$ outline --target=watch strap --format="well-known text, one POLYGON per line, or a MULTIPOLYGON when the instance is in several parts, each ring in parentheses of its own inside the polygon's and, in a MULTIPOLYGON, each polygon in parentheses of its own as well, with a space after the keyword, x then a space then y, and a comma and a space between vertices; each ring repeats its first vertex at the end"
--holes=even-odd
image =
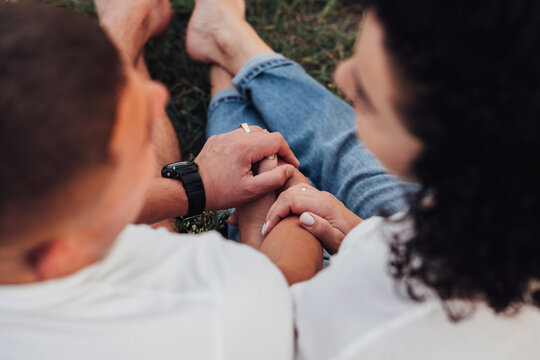
POLYGON ((191 217, 199 215, 204 212, 206 205, 206 197, 204 187, 201 176, 200 176, 197 163, 191 162, 183 162, 182 164, 178 163, 167 165, 162 170, 162 176, 166 178, 176 179, 182 182, 184 187, 185 192, 188 199, 188 212, 186 217, 191 217))

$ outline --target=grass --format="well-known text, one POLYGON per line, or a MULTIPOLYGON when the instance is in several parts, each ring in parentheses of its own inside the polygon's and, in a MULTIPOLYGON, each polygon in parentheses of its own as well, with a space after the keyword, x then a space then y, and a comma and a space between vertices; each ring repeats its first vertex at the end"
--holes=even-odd
MULTIPOLYGON (((361 8, 338 0, 323 1, 315 0, 288 1, 280 0, 247 0, 248 20, 267 43, 274 49, 304 66, 311 75, 332 90, 335 89, 332 79, 332 74, 337 62, 348 56, 352 49, 361 12, 361 8)), ((208 67, 191 61, 185 54, 183 40, 187 23, 193 8, 192 1, 174 0, 172 4, 175 11, 174 21, 166 35, 149 43, 146 57, 152 75, 166 84, 171 91, 171 101, 168 108, 168 113, 176 128, 185 158, 193 158, 200 151, 205 140, 204 135, 207 107, 209 100, 208 67)))
MULTIPOLYGON (((247 0, 247 18, 261 36, 273 49, 298 62, 315 78, 333 92, 337 92, 332 79, 332 75, 337 63, 351 55, 360 18, 362 14, 361 6, 354 0, 247 0)), ((181 146, 184 159, 193 159, 199 152, 205 141, 206 114, 209 100, 208 66, 194 62, 187 57, 184 47, 185 30, 194 5, 192 0, 171 0, 174 15, 171 25, 165 35, 152 41, 147 45, 146 58, 149 69, 154 78, 166 84, 170 91, 171 99, 167 109, 168 114, 175 127, 181 146)), ((60 6, 67 7, 95 16, 94 6, 92 0, 40 0, 40 2, 54 3, 60 6)), ((198 231, 215 228, 219 223, 212 214, 196 222, 198 231)), ((185 230, 192 229, 192 224, 178 226, 185 230)))

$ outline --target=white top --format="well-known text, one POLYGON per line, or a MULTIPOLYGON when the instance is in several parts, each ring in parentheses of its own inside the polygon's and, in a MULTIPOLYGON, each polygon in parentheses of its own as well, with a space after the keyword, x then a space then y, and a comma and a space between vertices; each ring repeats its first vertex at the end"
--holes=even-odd
POLYGON ((56 360, 93 359, 135 360, 161 359, 249 359, 292 359, 293 352, 292 304, 285 279, 266 257, 248 247, 225 241, 215 232, 197 236, 178 235, 144 226, 128 226, 117 240, 112 250, 104 260, 70 276, 61 279, 30 285, 0 286, 0 359, 52 359, 56 360))
POLYGON ((339 252, 332 260, 330 266, 310 281, 295 285, 292 289, 295 306, 295 318, 298 334, 297 357, 302 360, 389 359, 422 359, 453 360, 460 359, 519 360, 540 359, 540 311, 535 308, 525 308, 515 317, 496 316, 484 305, 479 304, 473 316, 456 324, 449 321, 439 302, 435 299, 420 303, 414 302, 397 291, 396 284, 388 272, 389 247, 385 235, 389 231, 399 231, 406 236, 411 224, 394 225, 384 224, 382 218, 374 218, 362 223, 349 234, 343 243, 339 252))

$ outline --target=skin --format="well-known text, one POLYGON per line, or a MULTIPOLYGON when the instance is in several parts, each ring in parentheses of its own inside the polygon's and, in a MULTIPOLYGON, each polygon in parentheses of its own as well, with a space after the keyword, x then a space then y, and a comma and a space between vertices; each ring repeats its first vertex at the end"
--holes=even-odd
MULTIPOLYGON (((111 163, 99 170, 91 180, 83 179, 78 182, 78 190, 88 193, 98 185, 105 190, 93 201, 74 208, 81 208, 57 229, 44 231, 49 237, 28 242, 27 246, 0 251, 0 257, 9 260, 0 262, 0 283, 21 283, 45 280, 70 274, 102 258, 126 224, 135 220, 148 203, 157 204, 156 197, 148 195, 151 188, 157 189, 163 181, 155 176, 157 150, 152 146, 152 128, 163 119, 167 93, 163 86, 150 80, 147 71, 140 61, 141 51, 124 52, 127 83, 119 104, 116 124, 110 145, 111 163), (129 58, 129 54, 138 54, 136 58, 129 58)), ((260 201, 254 201, 264 193, 269 193, 282 185, 289 179, 290 192, 297 190, 299 184, 306 182, 290 165, 277 165, 265 172, 251 173, 251 165, 277 153, 294 166, 299 165, 281 137, 256 128, 248 137, 240 128, 227 139, 213 139, 200 156, 201 174, 212 208, 229 207, 231 199, 220 200, 219 194, 228 194, 210 170, 224 164, 217 156, 226 152, 233 165, 242 164, 239 178, 231 180, 245 192, 237 194, 251 211, 243 211, 240 203, 238 221, 248 243, 264 252, 284 273, 291 283, 308 279, 320 268, 321 248, 316 236, 330 236, 332 223, 320 213, 318 206, 303 211, 310 211, 315 221, 307 225, 294 218, 280 223, 265 237, 259 232, 271 204, 272 196, 262 197, 260 201), (227 148, 226 143, 240 143, 237 148, 227 148), (269 146, 260 146, 267 141, 269 146)), ((421 150, 421 144, 405 129, 394 108, 398 87, 383 45, 383 31, 374 14, 368 13, 353 57, 340 66, 336 74, 336 80, 341 89, 353 100, 358 117, 358 133, 364 142, 391 172, 399 176, 408 177, 410 164, 421 150)), ((243 15, 230 15, 241 10, 236 1, 197 0, 197 5, 188 35, 188 45, 200 41, 203 45, 189 55, 201 60, 213 62, 232 75, 252 57, 272 51, 243 19, 243 15), (215 21, 214 26, 205 26, 205 21, 215 21)), ((350 212, 337 204, 320 197, 334 217, 346 218, 350 212)), ((161 195, 176 194, 185 205, 185 195, 168 180, 167 186, 158 191, 161 195)), ((142 50, 145 36, 136 37, 142 50)), ((158 212, 168 214, 167 206, 162 206, 158 212)), ((339 247, 340 239, 332 244, 339 247)), ((338 229, 342 234, 346 228, 338 229)))
MULTIPOLYGON (((240 226, 241 240, 265 253, 281 270, 291 283, 308 279, 315 274, 322 253, 308 250, 317 248, 315 241, 319 241, 329 253, 335 254, 349 231, 363 221, 343 205, 338 199, 326 192, 321 192, 310 186, 307 179, 297 172, 291 177, 275 202, 275 194, 268 195, 237 209, 237 215, 230 221, 240 226), (294 258, 285 256, 292 253, 297 254, 294 258)), ((414 179, 409 168, 422 149, 421 143, 405 127, 396 110, 395 104, 400 100, 399 83, 384 45, 384 32, 375 14, 368 10, 352 57, 340 65, 335 74, 335 79, 338 86, 353 103, 357 118, 357 135, 390 172, 404 179, 414 179)), ((195 59, 215 63, 210 74, 213 94, 231 87, 231 77, 252 57, 268 53, 268 49, 258 36, 253 36, 253 32, 242 16, 234 10, 234 4, 209 0, 198 0, 188 35, 188 43, 204 44, 191 50, 190 55, 195 59)))
MULTIPOLYGON (((396 103, 401 99, 400 92, 401 88, 384 45, 384 31, 375 14, 371 11, 367 11, 357 42, 353 56, 339 66, 335 74, 335 79, 338 86, 353 103, 357 116, 358 136, 391 173, 405 179, 414 179, 408 168, 420 152, 422 147, 420 141, 407 130, 396 110, 396 103)), ((212 63, 216 65, 211 74, 214 92, 230 86, 230 80, 223 72, 228 72, 229 76, 233 76, 253 57, 274 52, 255 32, 245 20, 243 12, 239 9, 238 0, 197 0, 195 9, 189 24, 186 41, 188 53, 195 60, 212 63)))
MULTIPOLYGON (((335 79, 338 86, 353 103, 357 118, 358 136, 390 172, 404 179, 413 180, 411 165, 422 149, 421 142, 408 131, 396 110, 396 105, 401 98, 400 86, 384 44, 384 31, 373 11, 368 10, 352 57, 340 65, 335 74, 335 79)), ((301 227, 320 240, 330 253, 337 252, 345 235, 362 220, 347 209, 339 200, 327 193, 319 191, 308 185, 308 181, 300 175, 292 177, 297 181, 289 181, 289 185, 272 206, 269 197, 262 198, 255 204, 250 204, 244 209, 239 207, 238 215, 230 221, 239 224, 243 241, 250 244, 262 244, 279 240, 275 233, 278 227, 281 235, 294 233, 283 231, 282 227, 301 227), (283 222, 289 215, 301 215, 300 220, 283 222), (257 233, 256 228, 262 229, 262 234, 257 233), (302 191, 302 187, 310 190, 302 191)), ((233 11, 235 6, 213 0, 197 0, 197 7, 192 19, 187 44, 199 43, 204 45, 187 49, 194 59, 216 64, 211 71, 213 94, 230 86, 230 76, 235 75, 240 67, 253 57, 271 52, 239 13, 233 11)), ((292 265, 279 265, 274 254, 270 256, 289 279, 292 265)), ((295 233, 295 237, 308 235, 295 233)), ((289 243, 282 246, 287 249, 289 243)))
POLYGON ((338 86, 353 103, 357 118, 358 136, 362 141, 391 173, 404 179, 413 180, 414 176, 410 173, 410 165, 419 154, 422 148, 421 142, 408 131, 396 110, 396 104, 401 98, 400 87, 384 44, 384 31, 375 14, 370 10, 366 15, 362 29, 359 33, 353 57, 342 63, 335 72, 335 80, 338 86))
MULTIPOLYGON (((277 133, 269 134, 258 128, 252 128, 253 133, 250 138, 245 138, 241 130, 209 139, 195 161, 199 166, 199 171, 205 187, 206 197, 206 210, 227 209, 240 205, 283 185, 293 171, 299 164, 281 135, 277 133), (251 172, 252 164, 272 154, 277 154, 287 161, 263 176, 256 176, 251 172)), ((149 73, 144 62, 143 53, 144 46, 149 39, 163 33, 168 25, 172 14, 169 0, 135 0, 128 2, 117 0, 97 0, 96 5, 101 23, 128 63, 132 64, 140 74, 150 80, 149 73)), ((152 141, 157 160, 152 183, 147 192, 144 205, 136 221, 138 223, 170 227, 172 218, 186 215, 188 211, 188 200, 182 185, 177 180, 163 179, 159 172, 164 165, 181 160, 177 137, 170 121, 165 113, 154 126, 152 141)), ((239 13, 245 13, 244 1, 236 0, 232 4, 239 13)))
MULTIPOLYGON (((195 60, 213 63, 210 74, 213 94, 228 88, 232 88, 232 76, 245 65, 252 57, 273 52, 271 48, 263 42, 254 30, 245 20, 244 2, 239 0, 196 0, 196 6, 189 24, 186 42, 188 53, 195 60)), ((291 218, 279 224, 270 236, 264 238, 261 232, 265 214, 276 198, 276 192, 267 192, 267 194, 237 207, 237 214, 230 221, 239 224, 242 242, 257 249, 267 256, 282 272, 290 284, 306 280, 314 276, 322 266, 322 247, 315 237, 301 227, 297 218, 291 218)), ((277 158, 273 160, 263 160, 255 170, 260 176, 272 171, 275 167, 283 166, 283 162, 278 162, 277 158)), ((292 169, 291 173, 287 182, 285 188, 307 180, 298 170, 292 169)))
MULTIPOLYGON (((96 201, 88 203, 85 199, 80 201, 88 205, 75 206, 80 210, 71 216, 47 238, 37 238, 27 244, 10 249, 9 253, 11 262, 2 262, 0 266, 0 282, 4 284, 35 282, 64 276, 83 268, 102 258, 109 250, 115 239, 127 223, 134 221, 143 205, 146 194, 153 178, 153 170, 155 166, 155 154, 151 144, 152 127, 163 115, 163 110, 168 98, 168 93, 164 86, 147 79, 130 67, 126 66, 126 86, 119 103, 117 119, 110 144, 111 162, 96 171, 101 175, 78 181, 78 189, 85 197, 98 194, 96 201), (103 191, 90 193, 96 181, 103 191), (31 253, 33 261, 27 261, 31 253)), ((2 248, 2 254, 7 257, 7 250, 2 248)))
MULTIPOLYGON (((368 11, 357 40, 354 55, 339 66, 335 73, 335 80, 338 86, 352 102, 357 116, 357 135, 391 173, 406 180, 415 180, 410 166, 419 155, 422 149, 422 143, 408 131, 396 110, 396 104, 403 99, 399 90, 401 88, 384 44, 384 31, 376 16, 372 11, 368 11)), ((284 218, 292 214, 299 215, 303 227, 319 239, 327 251, 332 254, 336 253, 347 233, 360 223, 361 219, 351 212, 337 199, 328 193, 319 191, 306 183, 291 188, 282 193, 267 213, 263 229, 269 232, 284 218)))
MULTIPOLYGON (((57 220, 38 229, 26 229, 17 234, 17 242, 4 239, 4 246, 0 247, 0 284, 20 284, 47 280, 71 274, 103 258, 126 225, 135 221, 151 223, 187 214, 188 202, 182 184, 178 181, 161 178, 159 171, 164 164, 180 160, 179 148, 173 129, 165 114, 165 106, 168 100, 168 91, 163 85, 150 79, 142 55, 146 41, 165 29, 170 19, 170 3, 166 0, 135 0, 128 4, 121 0, 101 0, 96 4, 101 23, 119 50, 124 63, 126 82, 118 104, 115 124, 109 145, 110 161, 79 175, 58 194, 50 194, 52 200, 61 195, 63 199, 69 199, 69 210, 50 207, 57 220)), ((271 134, 254 126, 249 137, 242 129, 210 139, 196 160, 206 192, 207 209, 223 209, 240 206, 262 195, 276 190, 284 184, 299 163, 279 132, 271 134), (253 173, 252 166, 266 157, 277 154, 286 162, 260 174, 253 173)))
POLYGON ((255 30, 245 21, 245 0, 196 0, 193 14, 189 22, 186 38, 186 50, 192 59, 206 63, 211 63, 221 66, 230 74, 236 74, 245 64, 248 60, 256 56, 275 52, 258 36, 255 30))

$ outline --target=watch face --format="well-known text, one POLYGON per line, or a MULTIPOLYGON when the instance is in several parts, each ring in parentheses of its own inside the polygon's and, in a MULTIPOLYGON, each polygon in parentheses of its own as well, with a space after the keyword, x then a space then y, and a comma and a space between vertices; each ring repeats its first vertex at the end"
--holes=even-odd
POLYGON ((173 163, 166 166, 168 168, 174 168, 178 167, 189 166, 193 165, 193 162, 187 161, 183 161, 181 162, 173 163))

